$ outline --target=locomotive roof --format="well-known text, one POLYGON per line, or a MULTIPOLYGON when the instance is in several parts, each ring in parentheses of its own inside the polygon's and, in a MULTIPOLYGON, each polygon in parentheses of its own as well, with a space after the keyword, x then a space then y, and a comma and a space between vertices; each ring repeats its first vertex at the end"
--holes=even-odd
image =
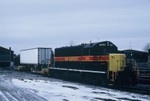
POLYGON ((98 42, 86 44, 84 47, 85 48, 91 48, 97 45, 98 44, 104 43, 105 45, 105 43, 108 44, 113 44, 111 45, 115 46, 112 42, 108 41, 101 41, 103 42, 98 42))
POLYGON ((91 48, 95 46, 98 42, 97 43, 93 43, 87 44, 83 47, 85 48, 91 48))
MULTIPOLYGON (((77 47, 87 48, 91 48, 97 45, 97 44, 104 43, 108 43, 112 45, 118 47, 111 42, 109 41, 103 41, 101 42, 89 43, 88 44, 84 43, 83 43, 79 45, 74 46, 70 46, 60 47, 60 48, 64 48, 77 47)), ((59 49, 59 48, 55 48, 58 49, 59 49)))

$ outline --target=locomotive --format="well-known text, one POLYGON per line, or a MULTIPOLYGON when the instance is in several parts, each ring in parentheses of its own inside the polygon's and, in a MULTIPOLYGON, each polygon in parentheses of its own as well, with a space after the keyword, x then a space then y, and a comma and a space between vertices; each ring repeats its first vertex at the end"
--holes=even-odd
POLYGON ((107 41, 102 41, 104 42, 91 43, 87 44, 83 44, 75 46, 64 47, 58 48, 55 49, 54 64, 54 66, 50 68, 50 73, 49 73, 51 77, 68 80, 70 81, 74 81, 96 85, 109 86, 122 86, 127 85, 136 84, 137 79, 136 75, 136 71, 134 71, 132 70, 132 66, 130 63, 126 63, 126 55, 122 53, 119 52, 117 46, 112 43, 113 42, 107 41))

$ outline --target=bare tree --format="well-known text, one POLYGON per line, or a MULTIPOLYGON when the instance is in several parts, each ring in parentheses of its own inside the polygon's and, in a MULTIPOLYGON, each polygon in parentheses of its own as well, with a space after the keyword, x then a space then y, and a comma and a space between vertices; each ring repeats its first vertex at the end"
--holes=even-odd
POLYGON ((148 51, 150 48, 150 43, 146 43, 143 49, 145 52, 149 52, 148 51))

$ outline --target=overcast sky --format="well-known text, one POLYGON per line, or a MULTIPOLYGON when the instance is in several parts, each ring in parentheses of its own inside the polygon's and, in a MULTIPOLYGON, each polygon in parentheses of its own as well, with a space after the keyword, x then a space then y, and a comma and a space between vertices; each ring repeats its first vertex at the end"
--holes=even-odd
POLYGON ((57 47, 67 46, 71 43, 77 45, 83 43, 89 43, 90 41, 94 42, 107 40, 112 42, 117 45, 119 49, 128 49, 130 48, 138 50, 142 50, 145 44, 150 42, 150 0, 0 0, 0 46, 7 47, 5 48, 11 47, 18 55, 20 52, 20 50, 25 49, 37 47, 52 47, 53 49, 57 47))

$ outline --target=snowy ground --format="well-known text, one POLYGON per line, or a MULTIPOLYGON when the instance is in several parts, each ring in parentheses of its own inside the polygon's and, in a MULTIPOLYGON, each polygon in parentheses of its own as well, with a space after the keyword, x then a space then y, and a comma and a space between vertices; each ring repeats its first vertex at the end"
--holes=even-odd
MULTIPOLYGON (((30 94, 30 97, 35 96, 33 97, 37 96, 38 100, 25 100, 24 101, 45 101, 45 100, 50 101, 150 101, 150 96, 148 95, 144 95, 131 93, 127 92, 123 92, 116 90, 109 89, 105 88, 92 86, 75 83, 67 82, 60 80, 50 78, 32 74, 19 72, 14 72, 10 73, 0 73, 0 79, 5 79, 6 82, 7 80, 7 85, 12 91, 9 95, 13 96, 14 91, 15 93, 15 89, 13 89, 13 87, 18 89, 22 95, 25 94, 23 95, 28 94, 25 96, 29 96, 30 94)), ((0 88, 0 101, 4 101, 6 100, 1 100, 2 96, 6 97, 0 88)), ((11 99, 7 101, 22 101, 23 100, 11 99)))

